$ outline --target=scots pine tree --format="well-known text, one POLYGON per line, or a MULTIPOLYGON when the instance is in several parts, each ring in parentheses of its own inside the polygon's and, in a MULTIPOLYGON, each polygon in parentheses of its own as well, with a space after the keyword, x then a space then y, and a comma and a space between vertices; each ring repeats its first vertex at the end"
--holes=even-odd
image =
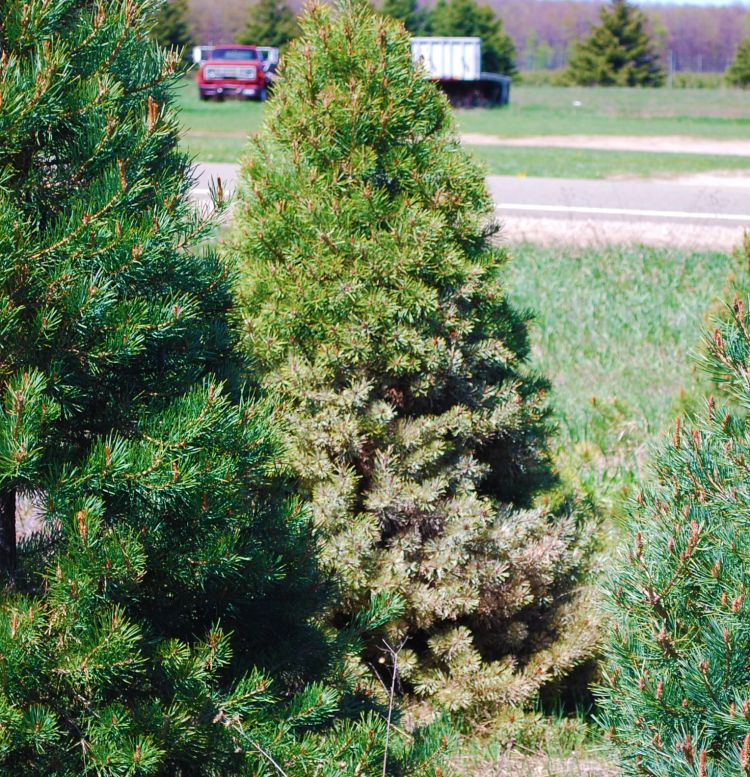
MULTIPOLYGON (((306 510, 290 493, 279 463, 282 451, 265 403, 248 401, 237 392, 228 319, 234 269, 211 251, 195 248, 209 226, 189 202, 190 162, 177 148, 178 123, 169 103, 176 58, 149 38, 154 8, 148 0, 114 0, 104 3, 63 0, 0 0, 0 569, 0 772, 20 777, 95 775, 209 775, 382 773, 385 723, 377 708, 360 717, 356 692, 347 688, 344 657, 333 651, 393 614, 373 599, 334 636, 326 636, 313 623, 327 589, 317 572, 306 510), (35 519, 17 546, 19 508, 31 501, 35 519), (327 672, 337 679, 336 687, 313 681, 327 672)), ((434 774, 437 731, 405 739, 397 732, 389 773, 434 774)))
MULTIPOLYGON (((312 502, 325 567, 337 576, 343 600, 331 623, 345 622, 376 592, 402 596, 407 610, 384 631, 391 644, 408 638, 401 662, 402 680, 419 695, 455 709, 489 709, 495 704, 526 701, 547 679, 564 673, 591 650, 593 626, 575 618, 573 589, 583 571, 589 534, 584 515, 564 500, 535 501, 536 489, 549 478, 547 383, 529 369, 526 318, 509 303, 501 282, 506 253, 494 243, 493 207, 480 168, 461 149, 447 101, 412 65, 409 36, 401 26, 359 4, 312 7, 302 22, 303 36, 291 47, 267 123, 244 159, 233 246, 240 257, 244 347, 267 389, 278 398, 291 447, 290 462, 312 502)), ((367 663, 377 666, 377 639, 366 652, 367 663)))
POLYGON ((750 481, 747 476, 750 447, 748 364, 750 360, 750 318, 746 287, 737 294, 725 320, 720 321, 706 344, 704 366, 716 382, 724 401, 709 400, 701 416, 677 422, 671 438, 664 441, 656 458, 654 482, 642 494, 632 519, 632 536, 608 587, 608 600, 614 623, 607 650, 606 682, 600 690, 604 724, 623 755, 626 774, 666 777, 733 777, 750 774, 750 652, 748 566, 750 555, 750 481))
POLYGON ((588 38, 577 45, 567 70, 567 81, 584 86, 629 86, 657 87, 664 85, 665 75, 647 28, 648 22, 646 15, 628 0, 612 0, 609 6, 603 6, 600 12, 600 23, 593 28, 588 38))
POLYGON ((734 60, 727 71, 726 78, 729 84, 743 88, 750 88, 750 38, 739 44, 734 60))

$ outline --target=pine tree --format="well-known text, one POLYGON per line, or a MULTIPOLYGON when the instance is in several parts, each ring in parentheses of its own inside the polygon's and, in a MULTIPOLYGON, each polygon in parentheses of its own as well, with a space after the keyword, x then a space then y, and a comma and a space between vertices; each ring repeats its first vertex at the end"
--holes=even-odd
POLYGON ((159 6, 152 34, 155 39, 164 47, 173 48, 182 51, 192 44, 192 40, 187 19, 188 9, 187 0, 165 0, 159 6))
POLYGON ((296 15, 283 0, 259 0, 254 4, 250 6, 247 26, 240 37, 240 42, 251 45, 271 46, 281 48, 286 47, 289 42, 299 34, 299 28, 296 15))
POLYGON ((442 36, 457 36, 480 37, 482 41, 482 71, 514 75, 517 71, 515 63, 516 50, 512 39, 504 30, 502 21, 489 5, 481 5, 475 0, 438 0, 429 16, 429 29, 431 35, 442 36))
MULTIPOLYGON (((99 5, 58 0, 0 0, 0 483, 0 564, 5 582, 0 597, 0 772, 18 777, 105 775, 214 776, 276 773, 280 763, 287 775, 382 774, 386 725, 379 709, 348 686, 346 650, 357 645, 358 635, 392 617, 398 602, 372 599, 334 636, 314 625, 329 589, 318 573, 306 509, 292 494, 279 463, 283 453, 265 401, 250 401, 239 394, 229 316, 234 269, 210 250, 195 248, 210 226, 190 203, 190 160, 177 149, 180 125, 170 106, 176 59, 148 38, 154 7, 145 0, 119 0, 99 5), (37 526, 16 545, 16 515, 22 500, 33 502, 37 526)), ((441 732, 431 730, 404 737, 396 731, 389 773, 435 774, 441 732)))
POLYGON ((750 87, 750 39, 747 39, 738 46, 735 58, 727 71, 726 78, 728 83, 734 86, 745 88, 750 87))
POLYGON ((701 416, 677 423, 671 439, 665 440, 655 460, 655 480, 639 498, 630 526, 633 537, 609 584, 609 604, 614 622, 604 686, 600 691, 605 725, 624 755, 626 774, 672 777, 731 777, 750 774, 750 649, 748 579, 750 490, 747 475, 750 441, 747 410, 750 405, 747 366, 750 355, 750 319, 746 286, 739 291, 728 313, 708 339, 703 364, 723 394, 724 406, 711 397, 701 416))
POLYGON ((593 28, 589 37, 577 45, 567 71, 567 79, 573 83, 586 86, 600 85, 605 86, 630 86, 657 87, 663 85, 665 76, 647 30, 648 20, 644 13, 627 0, 612 0, 609 7, 602 7, 600 14, 601 23, 593 28))
MULTIPOLYGON (((549 422, 544 383, 526 364, 529 346, 525 319, 506 299, 501 278, 505 255, 493 241, 492 205, 479 168, 461 149, 446 99, 412 67, 409 36, 401 26, 358 3, 337 8, 313 7, 302 22, 303 36, 291 47, 269 118, 243 163, 244 184, 236 207, 233 249, 240 255, 245 347, 266 388, 280 400, 291 447, 290 461, 312 503, 323 546, 323 564, 338 577, 344 601, 331 622, 346 621, 374 592, 404 597, 407 611, 385 631, 389 640, 409 639, 402 658, 402 679, 420 695, 457 710, 527 700, 549 677, 562 674, 591 650, 593 626, 574 619, 571 590, 583 570, 590 533, 583 512, 573 512, 569 503, 534 503, 534 492, 550 476, 546 444, 549 422), (570 624, 563 640, 555 637, 563 622, 570 624)), ((366 661, 377 666, 372 642, 366 661)))
POLYGON ((429 15, 428 10, 424 7, 420 7, 417 0, 384 0, 382 7, 382 13, 402 22, 407 30, 413 35, 423 35, 427 33, 429 15))

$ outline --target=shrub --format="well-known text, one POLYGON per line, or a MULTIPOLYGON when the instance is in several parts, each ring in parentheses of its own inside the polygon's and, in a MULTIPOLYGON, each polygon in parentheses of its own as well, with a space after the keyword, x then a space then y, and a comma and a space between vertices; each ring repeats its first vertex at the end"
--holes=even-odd
MULTIPOLYGON (((315 6, 304 19, 302 40, 291 51, 264 131, 254 140, 242 166, 244 183, 236 210, 234 247, 242 261, 242 308, 245 348, 268 390, 279 398, 292 449, 290 461, 311 501, 323 543, 322 560, 340 581, 343 603, 331 622, 345 620, 377 591, 404 596, 408 610, 386 630, 390 640, 409 639, 402 656, 402 679, 419 695, 455 709, 491 710, 493 704, 524 702, 550 677, 562 674, 590 651, 594 625, 573 618, 573 590, 583 571, 591 534, 586 514, 554 491, 535 502, 536 491, 551 478, 546 442, 550 425, 545 381, 529 370, 526 318, 508 303, 500 278, 506 254, 494 243, 493 207, 479 167, 461 150, 446 99, 412 67, 409 39, 403 28, 358 4, 335 11, 315 6)), ((376 645, 372 643, 365 659, 375 665, 376 645)))
MULTIPOLYGON (((209 229, 189 200, 190 161, 176 149, 179 122, 170 107, 170 83, 177 60, 148 39, 154 7, 144 0, 119 0, 99 5, 58 0, 26 3, 4 1, 0 18, 0 565, 4 583, 0 596, 0 771, 22 777, 45 775, 241 775, 273 772, 275 760, 289 775, 381 772, 385 744, 383 715, 368 705, 340 679, 335 687, 322 683, 327 673, 343 674, 346 660, 338 649, 394 613, 377 599, 368 603, 334 640, 313 623, 328 589, 318 574, 307 511, 291 493, 279 463, 282 450, 265 402, 249 402, 236 393, 228 317, 234 268, 195 244, 209 229), (35 502, 37 529, 16 546, 16 515, 22 498, 35 502)), ((433 774, 439 730, 396 739, 389 772, 433 774)))
POLYGON ((640 498, 630 526, 634 535, 609 584, 609 605, 614 618, 613 633, 607 649, 606 683, 600 690, 604 723, 623 754, 627 774, 718 777, 750 774, 750 687, 747 564, 750 548, 747 518, 750 506, 747 472, 750 439, 747 415, 750 399, 746 370, 750 354, 750 316, 747 311, 747 290, 739 292, 726 319, 719 322, 708 340, 703 364, 724 394, 726 407, 710 398, 703 414, 684 423, 678 420, 672 438, 664 441, 655 461, 655 480, 640 498))

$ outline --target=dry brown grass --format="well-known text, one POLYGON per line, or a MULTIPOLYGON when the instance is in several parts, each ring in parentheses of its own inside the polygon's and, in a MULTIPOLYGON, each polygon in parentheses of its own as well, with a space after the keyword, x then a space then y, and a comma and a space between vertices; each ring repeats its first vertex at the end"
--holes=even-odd
POLYGON ((556 757, 543 753, 526 753, 512 751, 491 759, 483 760, 475 758, 462 759, 456 766, 456 774, 465 777, 616 777, 621 773, 606 754, 574 753, 564 757, 556 757))

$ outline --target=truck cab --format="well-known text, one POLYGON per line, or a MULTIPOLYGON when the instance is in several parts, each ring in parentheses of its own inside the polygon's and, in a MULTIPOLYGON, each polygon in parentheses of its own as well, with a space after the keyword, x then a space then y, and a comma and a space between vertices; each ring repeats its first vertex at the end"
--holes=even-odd
POLYGON ((267 95, 268 78, 263 65, 263 60, 257 47, 233 44, 214 47, 206 60, 201 62, 198 72, 197 81, 201 100, 206 100, 213 97, 220 100, 230 96, 264 101, 267 95))

